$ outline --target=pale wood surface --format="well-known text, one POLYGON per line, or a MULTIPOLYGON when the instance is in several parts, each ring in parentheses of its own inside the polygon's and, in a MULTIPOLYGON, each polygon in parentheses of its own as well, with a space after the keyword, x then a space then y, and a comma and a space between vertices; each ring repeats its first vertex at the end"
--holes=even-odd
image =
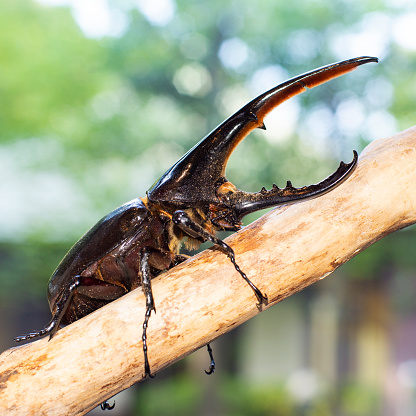
MULTIPOLYGON (((350 178, 340 186, 322 197, 288 206, 278 208, 227 240, 236 252, 237 262, 252 280, 270 299, 269 307, 323 277, 385 235, 416 222, 416 127, 389 138, 376 141, 369 145, 360 156, 358 166, 350 178)), ((61 331, 49 342, 45 339, 5 351, 0 358, 0 415, 82 415, 107 398, 141 380, 143 372, 141 329, 145 308, 144 297, 140 288, 61 331)), ((153 290, 158 314, 152 315, 148 332, 149 354, 152 371, 156 372, 178 360, 257 314, 256 299, 251 290, 236 272, 227 257, 217 250, 208 250, 153 280, 153 290)))

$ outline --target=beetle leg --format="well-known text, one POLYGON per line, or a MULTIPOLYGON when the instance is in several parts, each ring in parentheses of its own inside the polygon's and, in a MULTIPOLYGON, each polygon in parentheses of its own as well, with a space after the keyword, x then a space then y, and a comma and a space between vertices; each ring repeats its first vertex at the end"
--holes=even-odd
POLYGON ((49 341, 54 336, 59 327, 59 324, 63 317, 71 300, 74 290, 80 285, 80 281, 79 276, 75 276, 70 284, 64 289, 55 305, 55 312, 51 320, 42 330, 25 335, 16 337, 14 341, 18 342, 38 337, 49 335, 49 341))
POLYGON ((236 270, 248 284, 254 292, 258 300, 258 306, 259 308, 262 304, 267 305, 268 301, 267 295, 262 293, 250 280, 237 264, 235 260, 235 254, 232 248, 223 241, 207 231, 200 225, 191 219, 185 211, 179 210, 173 214, 172 219, 175 225, 176 225, 184 231, 192 236, 197 236, 209 241, 219 246, 228 255, 236 270))
POLYGON ((115 405, 115 400, 114 403, 111 405, 110 406, 107 400, 100 404, 102 405, 100 406, 102 410, 110 410, 114 409, 115 405))
MULTIPOLYGON (((211 362, 208 370, 204 370, 207 375, 211 375, 215 370, 216 365, 215 362, 213 355, 212 349, 210 345, 211 344, 207 344, 207 349, 211 362)), ((190 257, 189 256, 180 254, 175 256, 174 261, 175 265, 177 265, 186 260, 190 257)))
POLYGON ((155 377, 151 373, 148 358, 147 336, 147 332, 148 322, 153 310, 156 314, 156 309, 154 304, 154 300, 151 285, 151 279, 152 277, 149 263, 149 259, 150 253, 148 248, 143 248, 141 254, 141 279, 142 288, 144 292, 146 299, 146 306, 145 319, 143 323, 143 332, 142 336, 144 359, 145 373, 144 377, 148 376, 151 378, 155 377))
POLYGON ((210 344, 207 344, 207 350, 211 361, 208 372, 206 369, 205 372, 208 376, 209 375, 213 373, 214 373, 216 365, 215 366, 215 361, 214 361, 212 349, 211 350, 210 344))
POLYGON ((178 265, 183 262, 189 259, 191 256, 183 254, 178 254, 174 256, 173 262, 174 266, 178 265))

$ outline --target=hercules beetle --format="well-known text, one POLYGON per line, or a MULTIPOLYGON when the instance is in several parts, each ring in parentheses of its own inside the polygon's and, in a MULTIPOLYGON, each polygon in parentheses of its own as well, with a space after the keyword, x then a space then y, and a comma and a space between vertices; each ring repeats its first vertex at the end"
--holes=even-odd
MULTIPOLYGON (((151 313, 156 310, 151 287, 151 279, 165 270, 171 268, 188 258, 179 253, 182 240, 186 238, 192 247, 208 240, 224 251, 230 259, 237 271, 253 290, 260 307, 268 302, 267 298, 237 265, 233 249, 214 234, 219 230, 236 231, 242 227, 241 219, 251 212, 316 196, 326 192, 338 185, 351 174, 357 162, 357 154, 354 150, 354 159, 348 165, 342 162, 336 171, 320 183, 295 189, 289 180, 286 187, 281 189, 274 185, 271 190, 263 189, 255 194, 239 190, 225 178, 225 168, 229 157, 240 141, 256 128, 265 129, 263 118, 275 107, 291 97, 350 71, 363 64, 379 61, 373 57, 359 57, 319 68, 291 79, 258 96, 221 124, 191 149, 151 187, 144 198, 137 198, 119 207, 102 219, 75 244, 60 263, 50 279, 48 286, 48 298, 52 315, 51 321, 40 331, 17 337, 16 342, 48 335, 51 339, 61 325, 68 325, 141 285, 147 301, 142 334, 145 376, 151 376, 146 333, 151 313)), ((215 365, 208 345, 211 361, 209 373, 213 372, 215 365)))

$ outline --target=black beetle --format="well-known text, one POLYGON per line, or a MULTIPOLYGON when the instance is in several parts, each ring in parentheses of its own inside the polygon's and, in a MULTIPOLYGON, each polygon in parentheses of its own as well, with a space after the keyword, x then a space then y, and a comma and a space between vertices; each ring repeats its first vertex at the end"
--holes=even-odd
MULTIPOLYGON (((363 64, 379 61, 373 57, 359 57, 325 66, 293 78, 255 98, 220 125, 190 150, 151 187, 145 198, 137 198, 121 206, 103 218, 74 245, 55 270, 48 284, 48 298, 53 317, 44 329, 24 336, 16 337, 16 342, 47 335, 51 338, 61 325, 68 325, 141 285, 146 297, 146 310, 142 334, 145 369, 145 376, 151 376, 150 366, 148 361, 146 332, 150 316, 155 307, 151 286, 151 279, 163 271, 169 269, 185 260, 186 256, 179 254, 182 240, 194 247, 207 240, 218 246, 227 254, 236 269, 255 293, 259 307, 267 302, 267 296, 260 291, 237 265, 232 248, 214 235, 219 230, 236 231, 241 228, 241 220, 247 214, 262 209, 320 195, 338 185, 350 175, 357 162, 357 152, 349 164, 340 163, 338 170, 318 184, 295 189, 289 181, 283 190, 274 185, 269 191, 264 188, 259 193, 250 193, 239 190, 225 178, 225 169, 229 156, 241 140, 255 128, 265 129, 263 119, 271 110, 284 101, 304 91, 350 71, 363 64)), ((211 360, 210 373, 214 368, 211 351, 208 345, 211 360)))

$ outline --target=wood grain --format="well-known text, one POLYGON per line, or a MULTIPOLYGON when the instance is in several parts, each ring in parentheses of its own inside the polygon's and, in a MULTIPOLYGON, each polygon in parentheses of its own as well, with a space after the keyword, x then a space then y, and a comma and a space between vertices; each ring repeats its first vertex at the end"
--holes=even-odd
MULTIPOLYGON (((316 199, 278 208, 226 240, 235 249, 237 262, 250 278, 270 299, 269 307, 314 282, 327 276, 336 268, 384 236, 416 222, 416 126, 392 137, 372 142, 360 156, 357 168, 349 179, 336 189, 316 199)), ((145 300, 140 288, 96 312, 59 331, 51 341, 43 339, 5 351, 0 357, 0 415, 83 415, 101 402, 142 379, 143 363, 141 328, 145 310, 145 300)), ((259 313, 253 292, 242 280, 226 256, 218 250, 210 249, 153 280, 153 289, 158 314, 151 316, 148 333, 149 355, 152 371, 156 372, 189 354, 259 313)))

